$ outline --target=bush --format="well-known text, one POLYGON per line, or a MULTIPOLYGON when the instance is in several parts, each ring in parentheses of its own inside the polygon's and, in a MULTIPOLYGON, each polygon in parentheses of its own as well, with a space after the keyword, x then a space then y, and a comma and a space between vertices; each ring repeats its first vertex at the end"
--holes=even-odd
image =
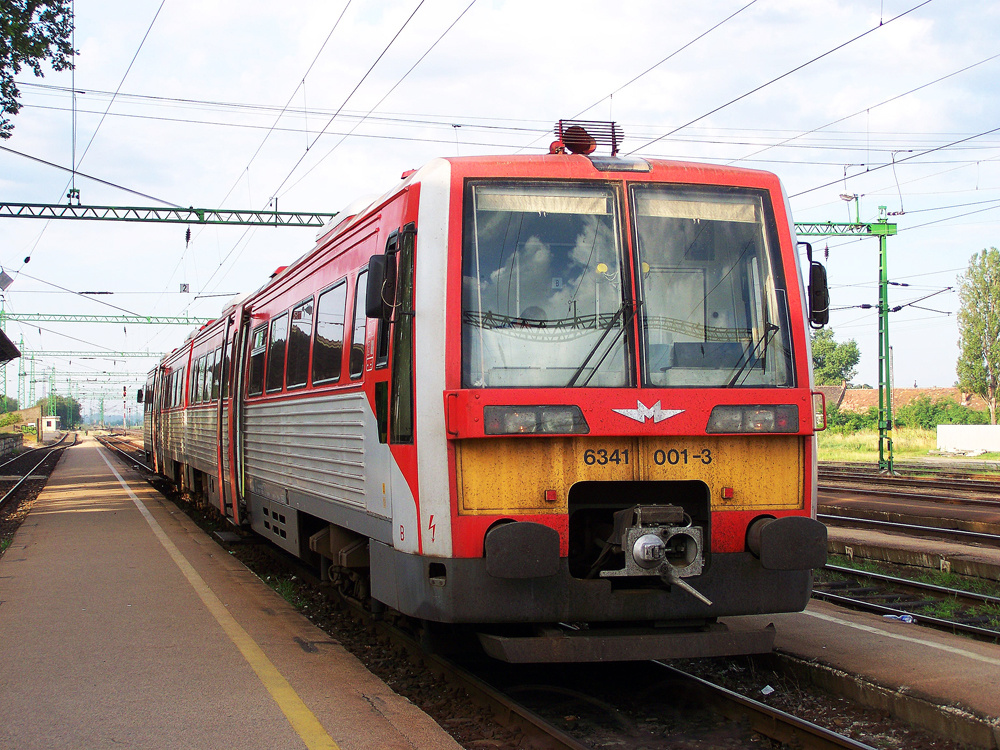
MULTIPOLYGON (((921 395, 908 404, 894 411, 894 428, 910 427, 934 430, 938 424, 989 424, 989 411, 970 409, 959 404, 952 399, 940 399, 933 402, 928 395, 921 395)), ((860 413, 842 410, 834 404, 827 404, 827 417, 828 429, 834 432, 847 433, 869 430, 878 430, 878 407, 870 407, 866 412, 860 413)))
POLYGON ((981 424, 989 424, 989 412, 970 409, 962 406, 951 399, 942 399, 932 402, 928 396, 921 395, 905 406, 898 409, 895 416, 895 421, 897 426, 920 427, 927 429, 933 429, 940 424, 960 424, 964 425, 981 424))

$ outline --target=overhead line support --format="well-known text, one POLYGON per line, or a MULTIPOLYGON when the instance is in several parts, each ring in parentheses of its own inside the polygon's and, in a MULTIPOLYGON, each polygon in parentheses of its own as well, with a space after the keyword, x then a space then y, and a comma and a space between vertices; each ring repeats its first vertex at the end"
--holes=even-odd
POLYGON ((191 208, 122 207, 55 204, 29 204, 0 202, 0 218, 76 219, 83 220, 221 225, 322 227, 338 214, 322 213, 191 208))
POLYGON ((879 415, 879 470, 893 474, 893 443, 892 439, 893 417, 892 390, 892 368, 890 354, 888 315, 890 311, 888 300, 887 237, 897 234, 897 224, 888 222, 886 206, 879 206, 879 221, 868 223, 859 222, 851 223, 794 223, 797 234, 805 236, 877 236, 879 241, 879 415))

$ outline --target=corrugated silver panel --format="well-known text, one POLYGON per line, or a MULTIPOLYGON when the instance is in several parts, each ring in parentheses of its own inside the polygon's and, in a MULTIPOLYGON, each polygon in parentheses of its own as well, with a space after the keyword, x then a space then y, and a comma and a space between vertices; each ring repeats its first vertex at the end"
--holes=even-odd
POLYGON ((164 443, 167 455, 173 460, 188 464, 202 471, 213 474, 216 470, 217 456, 216 444, 217 438, 217 410, 213 408, 196 410, 180 410, 164 414, 164 443))
POLYGON ((196 468, 215 475, 217 467, 217 428, 218 420, 217 407, 189 410, 186 428, 186 453, 190 464, 196 468))
POLYGON ((364 394, 345 395, 248 406, 246 412, 245 446, 247 476, 358 507, 365 506, 364 417, 364 394))

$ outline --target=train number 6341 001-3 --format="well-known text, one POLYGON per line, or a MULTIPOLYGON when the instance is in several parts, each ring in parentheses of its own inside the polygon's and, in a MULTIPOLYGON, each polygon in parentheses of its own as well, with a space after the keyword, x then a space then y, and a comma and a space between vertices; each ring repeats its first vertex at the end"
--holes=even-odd
MULTIPOLYGON (((670 465, 685 465, 698 461, 705 465, 712 464, 713 458, 711 450, 706 448, 696 452, 685 449, 671 449, 666 450, 658 449, 653 452, 653 461, 657 466, 670 465)), ((631 456, 629 449, 612 449, 588 449, 583 452, 583 462, 589 466, 605 466, 610 464, 621 465, 629 465, 631 456)))

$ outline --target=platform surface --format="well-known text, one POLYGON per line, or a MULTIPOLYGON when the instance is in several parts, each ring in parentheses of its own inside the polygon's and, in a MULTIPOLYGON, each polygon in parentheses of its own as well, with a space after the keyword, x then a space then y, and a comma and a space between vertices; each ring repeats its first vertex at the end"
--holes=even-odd
POLYGON ((136 479, 91 438, 67 450, 0 563, 0 750, 131 748, 229 748, 277 750, 305 748, 454 750, 460 746, 428 716, 391 690, 329 636, 310 623, 146 483, 136 479))

